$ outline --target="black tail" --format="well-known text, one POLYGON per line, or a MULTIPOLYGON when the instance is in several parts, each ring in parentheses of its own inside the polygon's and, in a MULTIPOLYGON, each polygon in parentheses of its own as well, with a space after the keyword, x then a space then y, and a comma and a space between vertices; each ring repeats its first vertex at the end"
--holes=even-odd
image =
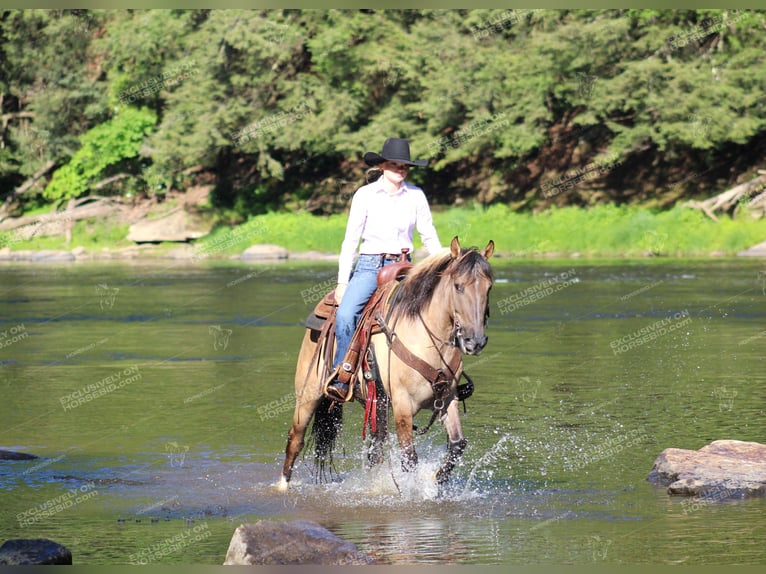
POLYGON ((315 443, 314 447, 315 455, 315 481, 320 482, 327 482, 332 479, 332 473, 334 472, 332 455, 338 433, 342 428, 342 405, 325 397, 321 397, 315 413, 311 433, 315 443))

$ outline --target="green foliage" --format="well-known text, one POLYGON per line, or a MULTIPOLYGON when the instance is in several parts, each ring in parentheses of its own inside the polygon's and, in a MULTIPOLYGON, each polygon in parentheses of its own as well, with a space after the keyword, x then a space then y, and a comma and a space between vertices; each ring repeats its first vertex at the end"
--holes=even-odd
POLYGON ((289 214, 272 212, 257 217, 256 220, 261 223, 266 231, 255 243, 274 243, 298 251, 316 251, 328 253, 337 253, 344 238, 346 218, 344 215, 314 216, 304 212, 289 214))
MULTIPOLYGON (((446 246, 453 236, 458 235, 463 245, 485 246, 490 238, 495 241, 498 255, 508 257, 530 257, 555 254, 563 256, 579 255, 597 257, 706 256, 714 253, 732 255, 761 241, 766 234, 766 220, 722 218, 717 224, 695 209, 678 207, 665 211, 655 211, 635 206, 602 205, 587 209, 574 207, 554 208, 536 215, 516 212, 501 204, 485 208, 454 208, 433 212, 434 222, 442 244, 446 246)), ((338 253, 344 235, 346 218, 341 215, 318 217, 303 213, 269 213, 252 219, 265 232, 251 242, 277 244, 297 252, 314 250, 327 253, 338 253)), ((416 248, 421 247, 416 233, 416 248)))
POLYGON ((555 253, 564 256, 576 254, 601 257, 630 257, 651 255, 674 256, 705 256, 714 253, 732 255, 761 241, 766 234, 766 220, 722 218, 717 224, 699 211, 678 206, 666 211, 658 211, 632 206, 599 205, 586 209, 574 207, 553 208, 535 215, 514 212, 505 206, 495 205, 485 210, 469 212, 453 208, 442 214, 433 214, 442 241, 458 232, 469 244, 484 245, 488 239, 494 239, 499 252, 516 257, 536 256, 555 253))
MULTIPOLYGON (((89 49, 92 37, 101 30, 108 13, 100 11, 74 10, 29 10, 0 10, 0 99, 4 116, 0 150, 0 178, 21 179, 31 176, 50 161, 64 164, 78 147, 79 135, 107 118, 104 82, 99 80, 98 65, 92 59, 89 49)), ((13 187, 0 184, 0 191, 8 191, 13 187)))
POLYGON ((280 208, 300 208, 326 198, 317 210, 327 214, 345 207, 341 182, 360 179, 363 152, 379 148, 390 134, 410 138, 414 156, 432 158, 429 170, 413 170, 413 179, 427 189, 444 189, 445 205, 458 198, 538 209, 552 204, 626 203, 648 198, 660 205, 665 182, 714 166, 738 162, 725 182, 717 173, 682 193, 697 196, 719 191, 741 173, 754 171, 763 157, 754 152, 766 130, 766 60, 765 11, 719 9, 689 10, 628 9, 610 10, 481 9, 465 10, 8 10, 0 12, 0 84, 4 114, 27 114, 10 120, 0 151, 0 184, 17 185, 51 161, 71 165, 58 171, 45 194, 52 201, 84 193, 99 169, 79 156, 84 136, 101 125, 109 126, 127 109, 155 111, 157 128, 146 134, 142 164, 134 163, 136 179, 157 193, 198 183, 188 172, 213 179, 217 209, 237 209, 244 216, 280 208), (623 166, 615 173, 580 186, 577 192, 550 200, 539 192, 541 183, 609 154, 618 154, 623 166), (651 165, 663 168, 654 180, 642 176, 651 165))
POLYGON ((74 154, 70 162, 55 172, 51 181, 43 194, 50 200, 62 200, 80 196, 87 192, 91 184, 104 175, 107 169, 138 156, 145 137, 151 130, 156 122, 156 114, 146 109, 124 108, 112 119, 95 127, 81 137, 81 148, 74 154))
MULTIPOLYGON (((103 60, 103 70, 109 79, 108 86, 110 106, 125 104, 127 94, 154 78, 162 78, 164 73, 175 69, 176 64, 183 60, 184 38, 193 28, 191 12, 161 9, 135 11, 114 11, 110 13, 108 34, 94 40, 93 53, 103 60)), ((163 106, 161 89, 150 89, 137 95, 137 107, 146 106, 159 111, 163 106)), ((166 80, 176 80, 176 73, 167 75, 166 80)))

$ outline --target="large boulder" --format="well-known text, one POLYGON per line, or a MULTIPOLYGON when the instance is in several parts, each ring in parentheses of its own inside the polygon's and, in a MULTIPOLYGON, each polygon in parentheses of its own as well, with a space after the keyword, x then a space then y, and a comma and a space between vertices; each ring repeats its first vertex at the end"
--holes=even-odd
POLYGON ((711 496, 725 492, 727 496, 753 496, 766 494, 766 445, 758 443, 733 440, 717 440, 696 451, 673 448, 665 449, 656 459, 649 477, 651 481, 668 486, 668 494, 692 496, 711 496))
POLYGON ((254 524, 242 524, 235 531, 228 549, 224 565, 295 565, 299 564, 326 565, 363 565, 375 563, 373 558, 362 552, 353 544, 341 539, 317 523, 305 520, 299 520, 287 523, 262 520, 254 524))
POLYGON ((37 539, 14 539, 6 541, 0 548, 0 565, 12 566, 19 565, 72 565, 72 555, 70 550, 64 546, 48 539, 41 538, 37 539))
POLYGON ((197 217, 179 207, 163 216, 155 218, 142 219, 130 226, 127 239, 138 243, 149 242, 182 242, 202 237, 208 234, 210 230, 210 225, 204 223, 197 217))

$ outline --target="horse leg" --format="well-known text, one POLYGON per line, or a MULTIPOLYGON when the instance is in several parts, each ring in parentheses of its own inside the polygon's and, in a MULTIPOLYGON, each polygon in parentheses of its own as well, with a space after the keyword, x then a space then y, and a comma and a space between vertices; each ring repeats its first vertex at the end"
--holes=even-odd
POLYGON ((292 426, 288 434, 288 438, 285 451, 285 458, 281 478, 279 484, 279 490, 286 491, 291 477, 294 464, 297 457, 303 448, 306 430, 311 419, 317 407, 319 400, 317 397, 315 400, 304 402, 299 399, 296 402, 292 426))
POLYGON ((467 443, 463 435, 459 416, 458 399, 454 398, 450 403, 444 416, 442 421, 447 432, 449 441, 448 446, 448 451, 439 469, 436 474, 436 483, 441 484, 446 483, 455 465, 461 457, 467 443))
POLYGON ((295 393, 296 401, 292 426, 289 432, 285 452, 285 459, 279 485, 280 490, 286 490, 291 477, 294 464, 296 459, 303 447, 306 430, 317 408, 321 395, 320 385, 315 374, 308 370, 313 367, 312 362, 318 341, 316 332, 308 328, 304 335, 297 362, 295 378, 295 393))
POLYGON ((372 434, 372 443, 368 455, 368 461, 371 466, 383 463, 384 455, 383 447, 387 438, 388 432, 388 418, 388 399, 382 389, 379 391, 375 414, 376 420, 376 430, 372 434))
POLYGON ((393 400, 393 404, 394 418, 398 440, 402 456, 402 469, 406 472, 414 470, 417 465, 418 459, 414 446, 413 437, 413 415, 409 401, 404 402, 393 400))

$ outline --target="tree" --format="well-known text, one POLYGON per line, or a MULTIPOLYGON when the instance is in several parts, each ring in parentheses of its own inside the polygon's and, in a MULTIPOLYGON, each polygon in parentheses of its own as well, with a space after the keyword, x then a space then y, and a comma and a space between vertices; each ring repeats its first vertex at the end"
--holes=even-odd
POLYGON ((111 119, 94 127, 80 138, 81 145, 68 163, 55 172, 44 193, 48 200, 59 201, 78 197, 86 193, 100 180, 118 173, 132 173, 139 175, 139 171, 132 161, 139 156, 142 143, 156 122, 156 114, 145 108, 139 109, 127 107, 122 109, 111 119))
POLYGON ((433 158, 429 170, 413 170, 413 181, 434 192, 437 204, 476 199, 480 204, 504 203, 519 209, 541 209, 550 205, 641 202, 658 206, 712 194, 763 165, 766 139, 764 12, 753 10, 473 10, 198 10, 1 11, 0 17, 0 93, 4 120, 0 150, 0 183, 5 191, 20 185, 53 161, 61 169, 46 200, 88 192, 87 184, 62 183, 66 170, 93 130, 105 124, 104 133, 143 133, 143 139, 128 165, 102 165, 99 174, 125 168, 133 177, 131 185, 148 193, 181 190, 202 180, 215 183, 215 205, 248 214, 284 208, 331 212, 344 209, 362 177, 362 152, 379 148, 389 134, 410 138, 415 155, 433 158), (156 116, 152 129, 131 129, 117 119, 146 108, 156 116))

